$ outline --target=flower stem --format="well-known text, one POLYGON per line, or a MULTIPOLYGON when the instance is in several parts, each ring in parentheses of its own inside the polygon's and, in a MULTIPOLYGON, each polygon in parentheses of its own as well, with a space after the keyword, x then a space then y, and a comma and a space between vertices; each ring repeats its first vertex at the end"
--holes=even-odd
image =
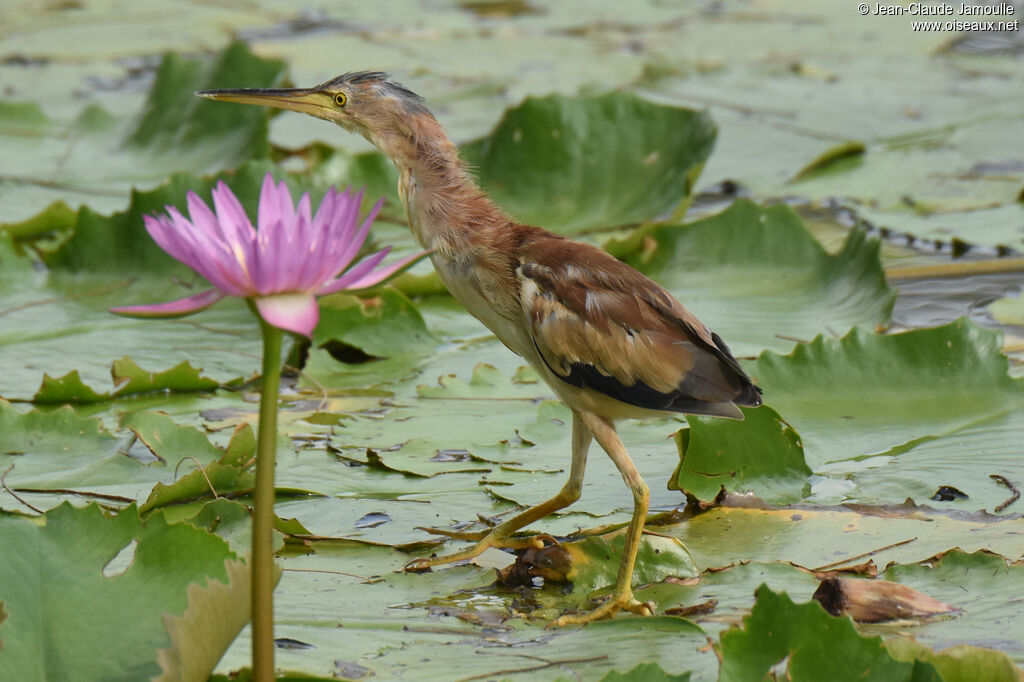
POLYGON ((252 649, 253 682, 268 682, 274 679, 273 597, 274 582, 272 538, 275 495, 275 462, 279 388, 281 367, 282 330, 266 323, 260 318, 263 343, 262 387, 258 433, 256 475, 252 532, 251 567, 252 649))

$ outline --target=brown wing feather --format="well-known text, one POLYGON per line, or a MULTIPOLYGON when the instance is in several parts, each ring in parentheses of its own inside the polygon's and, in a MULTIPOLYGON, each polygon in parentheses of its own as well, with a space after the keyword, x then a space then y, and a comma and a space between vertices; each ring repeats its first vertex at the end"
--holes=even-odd
POLYGON ((665 290, 632 268, 595 247, 558 238, 538 231, 522 247, 518 272, 522 286, 521 302, 538 351, 549 368, 560 378, 574 385, 594 389, 626 403, 652 409, 737 416, 733 405, 760 405, 760 393, 737 363, 726 345, 665 290))

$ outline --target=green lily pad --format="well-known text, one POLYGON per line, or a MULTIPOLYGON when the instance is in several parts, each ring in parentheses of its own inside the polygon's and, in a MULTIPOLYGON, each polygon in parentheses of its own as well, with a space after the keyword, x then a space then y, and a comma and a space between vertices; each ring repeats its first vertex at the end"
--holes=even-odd
POLYGON ((642 223, 686 206, 694 183, 713 146, 717 130, 709 117, 699 111, 656 105, 627 93, 611 93, 595 97, 567 97, 555 95, 529 99, 507 112, 491 135, 461 148, 469 162, 479 169, 480 181, 495 201, 519 220, 564 234, 642 223))
POLYGON ((257 58, 240 41, 212 58, 183 57, 175 54, 165 55, 147 99, 136 121, 119 119, 93 105, 70 124, 50 120, 33 104, 7 104, 0 108, 0 138, 4 139, 5 154, 0 173, 18 178, 16 183, 4 182, 0 197, 5 206, 4 223, 20 223, 58 200, 70 205, 87 204, 99 210, 112 210, 125 206, 132 188, 154 187, 174 171, 212 172, 236 166, 248 159, 268 156, 266 113, 253 109, 232 111, 192 96, 195 90, 229 86, 242 82, 254 87, 279 85, 285 69, 282 62, 257 58))
MULTIPOLYGON (((0 536, 5 547, 19 547, 22 551, 10 553, 0 570, 0 599, 9 618, 0 626, 0 675, 7 679, 148 679, 162 673, 157 651, 183 645, 181 639, 169 633, 164 621, 165 613, 173 619, 191 610, 192 619, 210 636, 203 646, 219 655, 204 657, 209 669, 245 623, 245 611, 224 617, 229 602, 244 606, 231 596, 236 591, 247 594, 243 573, 228 574, 234 557, 223 540, 186 524, 169 524, 158 514, 143 522, 132 507, 112 516, 105 516, 95 504, 77 509, 66 503, 46 514, 45 522, 0 515, 0 536), (107 650, 112 630, 125 645, 98 657, 96 651, 107 650), (227 586, 215 599, 208 591, 216 580, 227 586), (134 550, 129 562, 119 557, 126 546, 134 550), (125 627, 125 613, 131 613, 131 627, 125 627), (196 583, 204 598, 189 588, 196 583)), ((179 656, 186 661, 190 655, 186 648, 179 656)))
POLYGON ((659 532, 679 538, 693 554, 698 566, 717 568, 745 561, 766 562, 784 560, 809 570, 861 563, 870 558, 878 565, 921 562, 957 546, 967 552, 990 551, 1016 561, 1024 557, 1018 536, 1024 528, 1024 519, 946 514, 927 507, 906 506, 878 507, 865 505, 852 507, 715 508, 700 514, 684 523, 658 527, 659 532))
POLYGON ((338 342, 357 348, 371 356, 386 357, 413 352, 425 353, 434 347, 436 340, 427 328, 421 315, 411 301, 395 289, 383 288, 371 295, 334 294, 320 299, 321 320, 314 332, 313 343, 321 346, 331 341, 338 342))
POLYGON ((743 408, 745 419, 741 421, 725 421, 702 417, 686 416, 690 427, 675 434, 680 454, 680 465, 670 481, 670 487, 687 491, 703 499, 713 499, 722 487, 732 491, 751 490, 761 498, 773 501, 794 501, 803 497, 809 490, 808 478, 812 472, 805 461, 799 435, 769 406, 753 409, 743 408))
POLYGON ((970 682, 974 680, 989 680, 993 682, 1018 682, 1024 675, 1024 671, 1014 665, 1004 653, 965 645, 952 646, 941 651, 932 651, 926 646, 909 638, 894 638, 886 641, 886 649, 894 659, 907 662, 916 661, 931 664, 935 668, 943 682, 970 682))
POLYGON ((601 682, 689 682, 691 677, 689 672, 678 675, 666 673, 657 663, 648 663, 639 665, 624 673, 613 671, 601 678, 601 682))
POLYGON ((720 334, 738 356, 765 349, 786 350, 797 340, 808 339, 826 331, 844 332, 853 326, 887 326, 896 294, 886 285, 879 257, 879 242, 867 239, 863 231, 851 231, 839 254, 827 254, 792 209, 781 204, 765 207, 740 199, 723 212, 683 226, 667 225, 643 230, 625 242, 609 244, 611 252, 669 289, 708 326, 720 334))
POLYGON ((853 164, 859 162, 866 151, 864 143, 853 141, 847 141, 829 148, 804 167, 794 176, 794 180, 798 180, 828 172, 841 172, 848 169, 853 164))
MULTIPOLYGON (((956 618, 928 622, 909 631, 917 641, 938 651, 962 645, 977 652, 988 649, 990 662, 1005 669, 1009 662, 1003 652, 994 658, 992 649, 1011 652, 1020 660, 1024 653, 1020 638, 1015 635, 1020 629, 1020 616, 1024 598, 1018 587, 1024 578, 1024 566, 1013 564, 1003 557, 984 551, 968 553, 955 548, 927 560, 912 564, 891 564, 880 577, 902 583, 962 610, 956 618)), ((974 679, 1000 679, 986 674, 975 674, 974 679)), ((944 666, 937 659, 934 664, 945 674, 944 666)))
MULTIPOLYGON (((205 434, 191 427, 178 424, 168 415, 154 411, 136 411, 121 416, 121 432, 110 433, 99 419, 82 417, 68 406, 47 412, 32 410, 21 414, 5 401, 0 401, 0 467, 14 466, 6 478, 8 486, 22 491, 22 496, 37 507, 52 508, 68 497, 96 495, 120 505, 149 498, 146 509, 184 499, 191 492, 210 494, 208 478, 215 478, 226 493, 245 488, 245 477, 236 481, 220 469, 236 470, 251 457, 255 442, 245 428, 238 428, 226 449, 213 445, 205 434), (205 477, 195 468, 212 466, 219 461, 220 468, 205 477), (233 484, 221 479, 227 475, 233 484)), ((2 496, 0 502, 5 509, 25 509, 14 497, 2 496)))
POLYGON ((999 299, 989 304, 988 308, 994 318, 1005 324, 1012 325, 1024 325, 1024 296, 1016 296, 999 299))
POLYGON ((939 682, 942 678, 930 664, 921 662, 905 663, 892 658, 879 637, 866 638, 860 635, 849 618, 835 618, 825 613, 817 602, 796 605, 785 593, 776 594, 763 585, 757 592, 757 601, 742 630, 728 630, 721 635, 722 662, 720 677, 722 681, 761 679, 777 664, 788 658, 787 671, 792 680, 857 680, 866 678, 915 681, 924 680, 939 682))
POLYGON ((76 369, 61 377, 54 378, 45 373, 40 387, 31 400, 35 404, 54 403, 59 404, 100 402, 111 398, 155 391, 172 391, 183 392, 211 390, 220 386, 217 382, 202 375, 202 371, 185 361, 176 366, 162 372, 149 372, 140 367, 130 358, 126 356, 112 363, 111 375, 115 388, 112 392, 99 393, 83 383, 76 369))
MULTIPOLYGON (((840 339, 822 337, 798 346, 787 357, 766 351, 749 368, 771 404, 800 433, 808 463, 815 472, 835 480, 817 482, 818 498, 898 502, 910 496, 920 501, 931 496, 941 484, 967 488, 976 501, 1000 495, 988 474, 999 473, 1019 479, 1021 471, 1013 444, 1024 436, 1024 422, 1018 416, 1024 400, 1024 386, 1007 375, 1007 358, 1001 354, 1001 335, 961 320, 944 326, 892 335, 878 335, 857 329, 840 339)), ((977 501, 962 503, 979 509, 977 501)))
MULTIPOLYGON (((626 533, 624 528, 605 535, 594 536, 562 545, 572 559, 572 569, 570 576, 576 588, 589 592, 612 585, 615 581, 618 570, 618 558, 622 556, 626 533)), ((661 581, 668 577, 685 578, 695 577, 698 573, 693 557, 682 543, 675 538, 652 535, 642 535, 632 582, 640 585, 661 581)))
MULTIPOLYGON (((196 501, 203 498, 230 495, 252 490, 255 478, 254 473, 251 469, 256 448, 255 434, 249 424, 243 424, 236 428, 228 445, 223 451, 217 450, 221 457, 217 460, 203 464, 169 484, 158 482, 139 509, 140 513, 145 514, 152 510, 170 505, 196 501)), ((148 417, 155 417, 163 422, 162 415, 147 413, 133 413, 134 430, 138 429, 139 422, 148 417)), ((191 435, 186 427, 170 424, 178 432, 177 437, 183 441, 191 435)), ((150 428, 150 433, 160 433, 157 429, 150 428)), ((168 438, 163 438, 163 445, 167 446, 168 438)), ((200 441, 199 449, 206 448, 200 441)))

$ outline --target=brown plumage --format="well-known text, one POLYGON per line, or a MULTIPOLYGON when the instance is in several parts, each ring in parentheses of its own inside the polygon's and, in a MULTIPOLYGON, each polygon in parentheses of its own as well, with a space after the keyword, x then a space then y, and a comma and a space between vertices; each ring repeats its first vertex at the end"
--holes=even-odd
POLYGON ((723 342, 662 287, 600 249, 514 222, 483 193, 459 158, 457 150, 419 96, 375 72, 346 74, 310 89, 222 90, 197 93, 208 98, 291 109, 329 120, 364 136, 394 162, 400 173, 399 190, 414 238, 430 251, 436 271, 454 297, 495 333, 502 343, 529 362, 573 412, 572 466, 568 482, 555 497, 529 508, 485 533, 473 534, 434 530, 441 535, 478 541, 473 547, 444 557, 414 560, 407 568, 415 570, 474 557, 489 547, 537 546, 538 540, 511 537, 518 530, 579 498, 589 443, 595 438, 616 465, 634 496, 634 511, 617 580, 609 600, 588 614, 562 616, 554 624, 583 623, 612 615, 621 608, 647 615, 655 608, 632 598, 631 578, 650 495, 616 433, 613 422, 620 418, 679 412, 743 419, 739 406, 758 406, 761 396, 723 342))

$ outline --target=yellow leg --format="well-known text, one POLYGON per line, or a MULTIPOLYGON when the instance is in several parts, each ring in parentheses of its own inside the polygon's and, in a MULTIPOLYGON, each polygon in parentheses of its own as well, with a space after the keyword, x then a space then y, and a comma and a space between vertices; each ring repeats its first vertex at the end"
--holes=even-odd
POLYGON ((649 491, 618 436, 612 422, 588 413, 580 413, 580 419, 613 461, 634 496, 634 511, 629 527, 616 581, 610 596, 597 608, 587 613, 562 616, 549 625, 556 627, 572 624, 582 624, 611 617, 617 612, 624 609, 639 615, 653 615, 654 604, 637 602, 632 593, 632 575, 649 503, 649 491))
POLYGON ((558 510, 568 506, 579 499, 583 480, 587 456, 592 436, 578 414, 574 412, 572 440, 572 459, 569 479, 563 488, 553 497, 537 505, 527 509, 487 531, 477 534, 462 533, 433 529, 429 532, 454 538, 478 540, 475 545, 465 550, 439 557, 414 559, 405 565, 406 571, 422 571, 437 565, 469 560, 479 555, 489 547, 510 548, 543 547, 543 542, 537 537, 515 539, 511 537, 514 532, 558 510))

